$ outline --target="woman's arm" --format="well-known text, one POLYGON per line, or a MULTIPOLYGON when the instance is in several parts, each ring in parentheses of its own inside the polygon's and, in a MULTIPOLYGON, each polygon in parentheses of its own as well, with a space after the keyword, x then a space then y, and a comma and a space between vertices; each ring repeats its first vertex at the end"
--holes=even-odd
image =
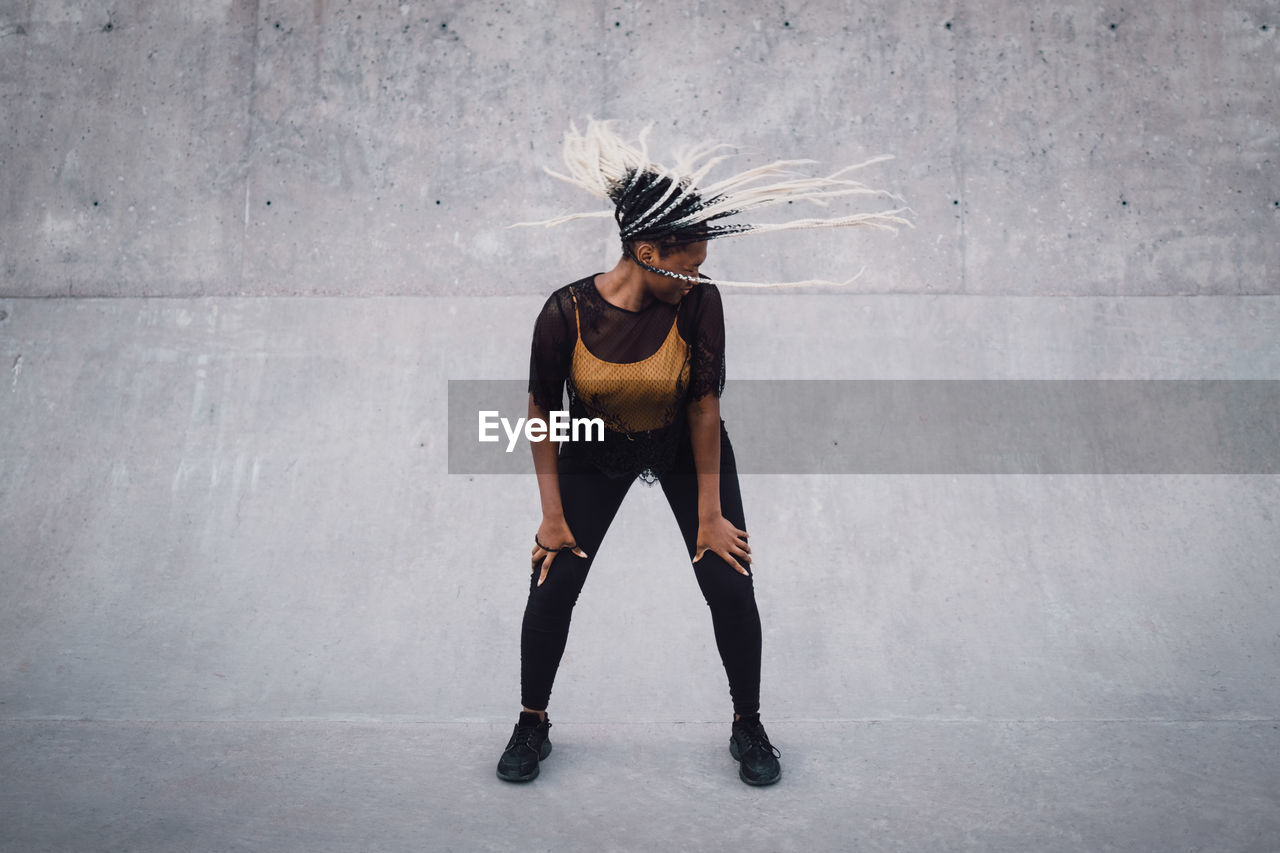
POLYGON ((715 394, 708 394, 689 403, 686 410, 697 478, 698 494, 698 529, 694 562, 698 561, 708 549, 716 553, 738 572, 745 575, 749 574, 740 562, 751 563, 747 532, 739 529, 722 515, 720 496, 720 455, 721 425, 719 399, 715 394))
MULTIPOLYGON (((557 455, 557 444, 547 439, 530 442, 535 470, 537 475, 543 519, 564 520, 559 485, 557 455)), ((531 421, 538 419, 545 423, 550 421, 549 412, 537 403, 532 392, 529 398, 527 418, 531 421)))
MULTIPOLYGON (((542 520, 535 536, 535 546, 532 552, 532 567, 541 566, 541 573, 537 585, 541 586, 560 548, 571 545, 573 553, 586 559, 587 554, 578 547, 563 513, 559 484, 558 461, 558 445, 548 438, 530 442, 537 476, 542 510, 542 520)), ((528 419, 540 418, 543 422, 549 422, 549 412, 536 402, 534 396, 529 394, 528 419)))
POLYGON ((712 393, 690 403, 686 408, 698 484, 698 510, 699 522, 714 520, 721 515, 719 483, 720 457, 720 429, 719 398, 712 393))
MULTIPOLYGON (((549 422, 549 406, 559 409, 570 366, 573 340, 577 337, 576 326, 570 326, 572 296, 567 287, 552 293, 544 304, 535 323, 530 356, 528 418, 549 422)), ((536 542, 532 552, 533 570, 541 565, 540 587, 560 548, 571 545, 574 553, 585 558, 586 554, 578 548, 564 516, 559 485, 558 445, 547 437, 540 441, 530 441, 542 508, 542 520, 535 536, 536 542)))

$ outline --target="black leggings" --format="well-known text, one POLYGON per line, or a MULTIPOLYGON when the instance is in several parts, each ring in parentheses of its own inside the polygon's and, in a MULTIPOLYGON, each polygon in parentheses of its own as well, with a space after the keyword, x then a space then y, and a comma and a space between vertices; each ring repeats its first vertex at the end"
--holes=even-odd
MULTIPOLYGON (((521 678, 522 704, 530 709, 546 710, 555 675, 565 648, 572 611, 605 534, 634 479, 610 479, 565 443, 558 458, 561 499, 565 518, 578 546, 590 556, 583 558, 567 550, 558 553, 541 587, 537 585, 541 564, 532 572, 521 637, 521 678)), ((693 567, 696 579, 711 613, 715 639, 727 675, 734 712, 745 715, 758 712, 762 634, 751 574, 742 575, 717 554, 708 549, 693 567)), ((671 471, 659 480, 683 536, 690 559, 695 555, 698 520, 697 483, 691 445, 686 431, 671 471)), ((746 530, 733 450, 721 421, 720 486, 722 515, 740 529, 746 530)))

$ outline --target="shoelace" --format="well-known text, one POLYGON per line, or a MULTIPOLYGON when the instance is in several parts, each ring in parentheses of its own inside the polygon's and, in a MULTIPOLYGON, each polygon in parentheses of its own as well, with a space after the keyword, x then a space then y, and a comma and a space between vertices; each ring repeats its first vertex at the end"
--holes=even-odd
MULTIPOLYGON (((509 749, 517 745, 523 745, 534 751, 538 751, 538 747, 535 746, 534 741, 538 733, 541 724, 533 726, 523 726, 517 725, 508 748, 509 749)), ((548 721, 545 726, 549 729, 551 725, 548 721)))
POLYGON ((772 752, 775 757, 780 757, 781 754, 779 749, 771 744, 762 726, 753 727, 739 727, 739 731, 743 733, 747 740, 749 749, 757 746, 772 752))

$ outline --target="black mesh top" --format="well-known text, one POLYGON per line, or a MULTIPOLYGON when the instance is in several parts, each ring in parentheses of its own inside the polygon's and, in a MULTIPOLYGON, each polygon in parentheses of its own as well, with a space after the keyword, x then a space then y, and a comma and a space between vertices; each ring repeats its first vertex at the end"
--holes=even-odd
POLYGON ((675 307, 656 299, 639 311, 626 310, 606 301, 595 286, 595 274, 557 289, 548 297, 536 319, 532 341, 528 390, 536 403, 548 411, 562 410, 564 391, 568 392, 570 417, 602 417, 606 424, 605 441, 574 441, 562 451, 581 453, 610 477, 640 477, 651 484, 670 468, 681 438, 687 433, 685 405, 710 393, 721 396, 725 384, 724 329, 721 294, 713 283, 696 285, 675 307))

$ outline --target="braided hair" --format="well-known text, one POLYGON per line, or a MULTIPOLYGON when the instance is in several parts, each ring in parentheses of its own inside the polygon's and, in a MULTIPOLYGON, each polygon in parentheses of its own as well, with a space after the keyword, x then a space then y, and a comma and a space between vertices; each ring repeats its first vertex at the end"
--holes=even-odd
POLYGON ((613 204, 613 210, 577 213, 538 222, 520 222, 514 226, 553 226, 578 219, 613 216, 617 224, 624 254, 639 265, 661 275, 694 282, 708 281, 733 286, 768 287, 851 283, 814 280, 783 283, 732 282, 686 276, 646 264, 637 257, 633 245, 643 241, 656 243, 660 252, 694 242, 749 233, 829 227, 863 226, 896 232, 895 225, 913 225, 900 214, 910 211, 905 206, 876 213, 862 213, 822 219, 806 218, 771 224, 727 223, 720 221, 744 212, 778 204, 806 201, 825 206, 827 199, 855 195, 890 195, 841 176, 851 171, 892 158, 884 155, 840 170, 826 177, 806 177, 791 170, 812 160, 780 160, 707 185, 703 183, 709 171, 732 155, 715 153, 729 145, 705 143, 678 151, 671 169, 649 159, 647 137, 652 125, 644 127, 634 145, 614 133, 610 121, 589 120, 584 134, 573 123, 565 135, 563 155, 568 175, 545 169, 550 174, 613 204), (761 185, 768 178, 785 178, 761 185))

